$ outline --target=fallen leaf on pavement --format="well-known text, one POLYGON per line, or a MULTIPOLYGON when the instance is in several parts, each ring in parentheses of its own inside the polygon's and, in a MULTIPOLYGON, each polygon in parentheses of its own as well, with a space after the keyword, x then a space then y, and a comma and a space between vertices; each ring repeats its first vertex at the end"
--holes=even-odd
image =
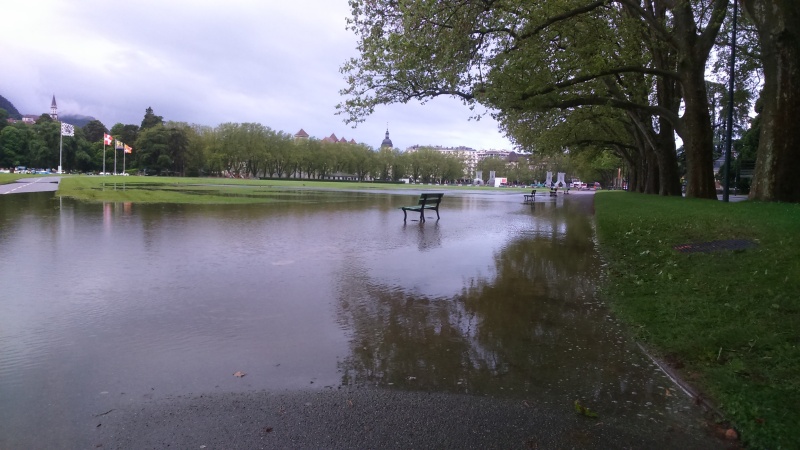
POLYGON ((574 404, 576 412, 579 414, 589 417, 595 418, 599 416, 596 412, 592 411, 587 407, 584 406, 580 404, 578 400, 575 400, 574 404))

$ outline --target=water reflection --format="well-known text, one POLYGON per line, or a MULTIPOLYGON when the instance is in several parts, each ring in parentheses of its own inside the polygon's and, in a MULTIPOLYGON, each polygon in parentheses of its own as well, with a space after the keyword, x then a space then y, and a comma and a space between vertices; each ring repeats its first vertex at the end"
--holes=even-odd
POLYGON ((441 235, 438 221, 430 224, 421 221, 419 222, 412 222, 408 224, 404 222, 403 226, 404 232, 411 234, 415 234, 417 239, 417 247, 422 252, 441 246, 441 235))
MULTIPOLYGON (((418 253, 407 257, 421 268, 404 283, 398 283, 378 258, 365 262, 355 261, 341 269, 337 320, 350 335, 350 355, 340 362, 343 384, 371 383, 402 389, 439 390, 532 398, 566 404, 577 398, 591 399, 620 414, 640 415, 652 407, 662 410, 679 409, 679 403, 669 390, 670 383, 626 338, 595 295, 601 265, 592 240, 591 202, 536 202, 526 221, 509 218, 502 223, 484 222, 486 240, 498 226, 510 231, 503 244, 480 271, 480 264, 472 264, 472 274, 455 261, 425 262, 430 256, 421 238, 418 253), (461 275, 460 290, 447 294, 436 288, 438 281, 451 279, 456 273, 461 275)), ((475 241, 468 238, 459 253, 461 260, 474 256, 470 250, 475 241)), ((436 241, 446 249, 451 243, 436 241)))

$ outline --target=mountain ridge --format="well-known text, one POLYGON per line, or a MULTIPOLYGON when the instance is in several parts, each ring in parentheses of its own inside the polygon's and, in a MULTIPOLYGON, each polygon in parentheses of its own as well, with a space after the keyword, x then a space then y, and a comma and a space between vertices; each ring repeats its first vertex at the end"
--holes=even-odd
MULTIPOLYGON (((60 114, 59 116, 61 121, 81 128, 91 121, 97 119, 92 116, 81 115, 79 114, 60 114)), ((0 108, 5 109, 8 113, 10 118, 21 120, 23 116, 10 100, 9 100, 0 94, 0 108)), ((35 114, 37 117, 43 113, 35 114)))

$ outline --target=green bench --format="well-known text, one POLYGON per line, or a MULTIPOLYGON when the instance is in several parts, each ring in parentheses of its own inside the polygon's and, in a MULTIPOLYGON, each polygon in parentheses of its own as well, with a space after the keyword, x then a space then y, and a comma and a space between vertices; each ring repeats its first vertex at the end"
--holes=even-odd
POLYGON ((407 218, 407 211, 420 212, 420 221, 425 221, 424 212, 426 209, 435 211, 437 215, 437 220, 440 219, 438 210, 444 193, 422 193, 419 198, 417 205, 400 207, 402 208, 404 215, 404 223, 407 218))
POLYGON ((524 194, 524 202, 530 202, 535 201, 536 191, 537 190, 533 189, 530 194, 524 194))

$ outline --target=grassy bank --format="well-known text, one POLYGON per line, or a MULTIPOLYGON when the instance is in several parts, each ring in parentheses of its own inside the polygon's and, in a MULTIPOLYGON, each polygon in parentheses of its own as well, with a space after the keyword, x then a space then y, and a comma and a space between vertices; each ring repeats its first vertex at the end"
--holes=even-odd
POLYGON ((599 241, 609 264, 604 294, 618 315, 629 323, 637 334, 717 406, 740 432, 743 442, 755 448, 800 448, 800 350, 800 205, 753 203, 723 203, 718 201, 655 197, 629 193, 600 193, 595 198, 599 241), (674 246, 725 239, 745 239, 757 244, 753 248, 699 253, 679 253, 674 246))
POLYGON ((18 179, 26 177, 32 177, 36 175, 19 174, 15 173, 7 173, 9 174, 4 173, 0 173, 0 184, 4 184, 11 183, 18 179))
MULTIPOLYGON (((58 194, 86 201, 133 202, 148 203, 232 203, 262 203, 276 201, 276 193, 286 194, 287 191, 307 189, 326 190, 393 190, 411 189, 433 191, 441 191, 457 189, 477 189, 471 186, 458 186, 395 184, 360 182, 343 182, 304 180, 264 180, 213 178, 99 176, 76 176, 64 178, 60 184, 58 194)), ((478 189, 494 189, 483 187, 478 189)))

